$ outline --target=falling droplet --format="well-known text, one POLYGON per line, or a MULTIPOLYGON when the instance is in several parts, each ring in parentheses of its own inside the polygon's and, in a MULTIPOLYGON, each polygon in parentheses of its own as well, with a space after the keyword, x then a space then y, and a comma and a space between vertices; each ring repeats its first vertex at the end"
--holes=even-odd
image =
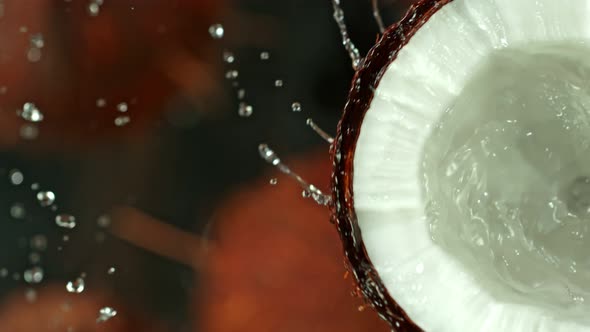
POLYGON ((116 271, 116 268, 114 267, 110 267, 107 271, 107 272, 109 275, 113 275, 116 271))
POLYGON ((276 79, 274 83, 275 87, 282 87, 283 85, 283 80, 279 79, 276 79))
POLYGON ((224 27, 220 24, 214 24, 209 27, 209 33, 213 39, 219 39, 223 38, 224 34, 224 27))
POLYGON ((37 199, 41 206, 46 207, 52 205, 55 201, 55 194, 51 191, 41 191, 37 193, 37 199))
POLYGON ((245 91, 244 89, 239 89, 237 92, 237 97, 239 100, 243 100, 245 97, 246 92, 245 91))
POLYGON ((235 59, 235 57, 233 53, 229 51, 224 51, 223 54, 223 61, 226 63, 230 64, 234 63, 235 59))
POLYGON ((117 110, 120 112, 126 112, 128 111, 128 107, 127 103, 123 102, 117 105, 117 110))
POLYGON ((10 214, 12 218, 17 219, 23 219, 25 216, 25 211, 26 213, 24 206, 20 203, 15 203, 11 206, 10 210, 10 214))
POLYGON ((38 190, 40 187, 39 183, 32 183, 31 186, 31 190, 38 190))
POLYGON ((76 293, 78 294, 83 292, 85 288, 85 282, 83 278, 79 277, 72 281, 69 281, 66 285, 66 290, 71 293, 76 293))
POLYGON ((259 152, 259 155, 267 162, 275 166, 279 165, 281 162, 280 158, 279 158, 273 150, 266 144, 260 144, 258 148, 259 152))
POLYGON ((99 15, 100 11, 100 6, 103 4, 103 0, 93 0, 88 6, 88 11, 89 15, 95 17, 99 15))
POLYGON ((13 170, 9 171, 9 176, 10 182, 14 185, 19 185, 23 183, 24 177, 21 171, 17 169, 11 169, 13 170))
POLYGON ((27 52, 27 59, 31 62, 37 62, 41 60, 42 56, 42 52, 40 48, 34 47, 30 47, 28 51, 27 52))
POLYGON ((55 217, 55 221, 56 225, 63 228, 72 229, 76 227, 76 224, 75 217, 71 215, 67 214, 60 214, 55 217))
POLYGON ((44 117, 43 113, 39 110, 35 104, 30 102, 26 102, 23 106, 22 110, 20 110, 20 116, 25 120, 31 122, 39 122, 43 121, 44 117))
POLYGON ((42 268, 38 267, 34 267, 32 268, 24 271, 23 275, 24 279, 27 283, 34 284, 40 283, 43 280, 44 276, 44 272, 42 268))
POLYGON ((100 98, 96 100, 96 105, 98 108, 102 108, 106 106, 107 104, 106 100, 104 98, 100 98))
POLYGON ((117 311, 114 309, 110 307, 104 307, 99 310, 99 317, 97 318, 97 322, 102 323, 100 322, 105 322, 110 319, 116 316, 117 315, 117 311))
POLYGON ((253 107, 243 102, 239 104, 239 106, 238 113, 240 117, 250 117, 253 113, 253 107))
POLYGON ((269 181, 270 184, 273 185, 273 186, 278 184, 278 179, 276 178, 271 178, 269 181))
POLYGON ((292 111, 295 112, 300 112, 302 109, 302 107, 300 103, 298 102, 294 102, 292 105, 292 111))
POLYGON ((121 127, 127 125, 130 121, 131 120, 129 116, 120 116, 116 118, 115 117, 114 123, 116 126, 121 127))
POLYGON ((260 59, 264 61, 269 60, 270 56, 269 52, 268 52, 265 51, 260 53, 260 59))
POLYGON ((39 33, 40 34, 35 34, 31 35, 30 39, 30 43, 32 47, 41 48, 43 48, 45 44, 44 41, 43 35, 39 33))
POLYGON ((239 74, 240 73, 236 70, 230 70, 226 72, 225 77, 225 78, 229 80, 233 80, 237 78, 238 78, 239 74))

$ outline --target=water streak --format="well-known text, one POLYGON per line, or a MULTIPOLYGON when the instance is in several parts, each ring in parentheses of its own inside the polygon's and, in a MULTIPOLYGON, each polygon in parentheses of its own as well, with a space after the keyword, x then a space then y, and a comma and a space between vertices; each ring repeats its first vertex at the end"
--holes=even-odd
POLYGON ((372 8, 373 15, 378 26, 381 34, 385 33, 385 28, 380 11, 378 0, 371 0, 372 8))
POLYGON ((359 51, 349 37, 348 32, 344 18, 344 12, 341 7, 340 0, 332 0, 333 8, 334 12, 333 15, 334 19, 337 24, 341 34, 342 38, 342 42, 352 61, 352 66, 355 71, 359 69, 362 65, 363 59, 360 55, 359 51))
POLYGON ((306 122, 306 124, 312 128, 317 134, 327 142, 330 144, 334 143, 334 138, 332 137, 323 130, 310 118, 308 118, 306 122))
POLYGON ((307 194, 314 199, 314 201, 320 205, 324 205, 325 206, 331 204, 331 196, 325 194, 320 190, 312 184, 310 184, 306 181, 299 175, 291 170, 288 166, 283 163, 282 162, 277 154, 266 144, 260 144, 258 147, 259 153, 262 159, 274 166, 278 168, 281 172, 287 175, 297 181, 307 194))

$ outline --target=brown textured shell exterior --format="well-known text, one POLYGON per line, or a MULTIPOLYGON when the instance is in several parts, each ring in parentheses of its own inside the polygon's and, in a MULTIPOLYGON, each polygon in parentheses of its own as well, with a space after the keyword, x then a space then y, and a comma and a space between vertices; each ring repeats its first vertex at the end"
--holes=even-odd
POLYGON ((332 150, 333 172, 332 176, 333 218, 340 234, 349 268, 354 276, 360 291, 382 318, 390 324, 394 332, 423 332, 421 328, 411 320, 404 310, 389 294, 366 252, 354 207, 353 184, 354 171, 353 166, 356 145, 364 117, 371 104, 375 90, 387 68, 396 58, 399 51, 424 24, 441 8, 454 0, 420 0, 410 8, 407 14, 400 22, 389 27, 367 56, 361 69, 355 74, 346 106, 339 124, 336 138, 332 150))

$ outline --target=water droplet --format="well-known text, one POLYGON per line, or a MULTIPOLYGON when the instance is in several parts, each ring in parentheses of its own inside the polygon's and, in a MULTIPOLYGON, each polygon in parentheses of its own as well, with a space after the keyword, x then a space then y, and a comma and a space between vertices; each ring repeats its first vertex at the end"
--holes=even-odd
POLYGON ((45 235, 39 234, 41 235, 36 235, 32 237, 30 241, 30 245, 32 249, 42 251, 46 250, 47 246, 47 238, 45 235))
POLYGON ((273 150, 269 148, 270 147, 266 144, 261 144, 258 146, 259 154, 263 160, 264 159, 267 162, 275 166, 279 164, 281 161, 280 159, 273 150))
POLYGON ((67 214, 60 214, 55 217, 55 222, 57 226, 64 228, 72 229, 77 226, 76 225, 75 217, 71 215, 67 214))
POLYGON ((40 283, 43 280, 44 276, 44 272, 42 268, 38 267, 34 267, 32 268, 24 271, 23 275, 24 279, 27 283, 34 284, 40 283))
POLYGON ((94 17, 100 14, 100 6, 102 3, 102 1, 92 1, 88 6, 88 11, 89 15, 94 17))
POLYGON ((22 173, 17 169, 13 169, 9 171, 9 176, 10 182, 14 185, 19 185, 23 183, 24 177, 22 173))
POLYGON ((260 53, 260 59, 264 61, 269 60, 270 56, 269 52, 268 52, 265 51, 260 53))
POLYGON ((226 72, 225 77, 227 79, 232 80, 236 79, 239 75, 239 72, 236 70, 230 70, 226 72))
POLYGON ((1 268, 0 271, 0 276, 1 278, 5 278, 7 277, 9 273, 7 269, 5 268, 1 268))
POLYGON ((223 54, 223 61, 226 63, 230 64, 234 63, 235 59, 235 57, 233 53, 228 51, 224 51, 223 54))
POLYGON ((97 220, 97 224, 99 227, 106 228, 110 226, 111 222, 110 216, 108 215, 100 215, 97 220))
POLYGON ((282 87, 283 85, 283 80, 279 79, 276 79, 274 83, 275 87, 282 87))
POLYGON ((104 307, 99 310, 99 317, 97 318, 97 322, 104 322, 116 316, 117 315, 117 311, 114 309, 110 307, 104 307))
POLYGON ((102 108, 106 106, 107 104, 106 100, 104 98, 100 98, 96 100, 96 105, 98 108, 102 108))
POLYGON ((115 117, 114 123, 116 126, 121 127, 127 125, 130 121, 131 120, 129 116, 120 116, 116 118, 115 117))
POLYGON ((246 93, 244 89, 239 89, 237 92, 237 96, 239 100, 241 100, 245 98, 245 93, 246 93))
POLYGON ((37 138, 39 134, 39 130, 37 126, 34 124, 23 124, 20 128, 19 133, 20 137, 26 140, 33 140, 37 138))
POLYGON ((300 112, 302 109, 302 107, 300 103, 298 102, 294 102, 292 105, 292 111, 295 112, 300 112))
POLYGON ((26 102, 23 106, 22 110, 20 110, 20 116, 25 120, 31 122, 39 122, 43 121, 44 117, 43 113, 39 110, 35 104, 30 102, 26 102))
POLYGON ((126 112, 128 111, 128 107, 127 103, 123 102, 117 105, 117 110, 120 112, 126 112))
POLYGON ((239 104, 239 106, 238 113, 240 117, 250 117, 253 113, 253 107, 243 102, 239 104))
POLYGON ((109 275, 113 275, 116 271, 116 268, 114 267, 110 267, 107 271, 107 272, 109 275))
POLYGON ((273 185, 273 186, 278 184, 278 179, 276 178, 271 178, 269 181, 270 184, 273 185))
POLYGON ((55 201, 55 194, 51 191, 41 191, 37 193, 37 199, 39 202, 41 206, 46 207, 52 205, 55 201))
POLYGON ((41 48, 43 48, 45 44, 44 41, 43 35, 39 33, 38 34, 34 34, 30 36, 30 43, 32 47, 41 48))
POLYGON ((10 215, 15 219, 23 219, 25 216, 25 210, 24 206, 20 203, 16 203, 12 205, 10 209, 10 215))
POLYGON ((85 282, 83 278, 79 277, 72 281, 69 281, 66 285, 66 290, 71 293, 76 293, 78 294, 83 292, 85 288, 85 282))
POLYGON ((32 183, 31 186, 31 190, 38 190, 40 187, 39 183, 32 183))
POLYGON ((27 52, 27 59, 31 62, 37 62, 41 60, 42 56, 42 52, 40 48, 34 47, 30 47, 28 51, 27 52))
POLYGON ((214 24, 209 27, 209 33, 213 39, 219 39, 223 38, 224 34, 224 27, 220 24, 214 24))

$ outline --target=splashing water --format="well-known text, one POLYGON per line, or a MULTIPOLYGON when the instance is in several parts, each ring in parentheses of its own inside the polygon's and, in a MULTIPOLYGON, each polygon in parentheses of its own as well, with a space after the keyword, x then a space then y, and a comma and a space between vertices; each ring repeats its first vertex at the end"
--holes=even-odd
POLYGON ((306 119, 306 124, 312 128, 317 134, 327 142, 331 145, 334 141, 334 138, 332 137, 323 130, 316 124, 314 122, 311 118, 306 119))
POLYGON ((38 267, 34 267, 32 268, 24 271, 23 276, 25 282, 32 284, 36 284, 41 283, 44 277, 44 272, 42 268, 38 267))
POLYGON ((74 293, 78 294, 83 292, 85 289, 85 282, 83 278, 79 277, 72 281, 69 281, 66 285, 66 290, 70 293, 74 293))
POLYGON ((378 0, 371 0, 372 10, 374 18, 379 28, 381 34, 385 33, 385 29, 379 7, 378 0))
POLYGON ((99 323, 105 322, 114 317, 117 315, 117 311, 111 307, 104 307, 99 310, 99 316, 96 321, 99 323))
POLYGON ((76 219, 74 216, 67 214, 60 214, 55 217, 55 221, 56 225, 63 228, 72 229, 76 227, 76 219))
POLYGON ((304 192, 309 193, 309 197, 313 198, 315 202, 321 205, 325 206, 331 204, 331 197, 325 194, 320 190, 312 184, 307 183, 303 178, 296 173, 292 171, 289 167, 282 162, 277 154, 266 144, 260 144, 258 148, 261 158, 272 165, 276 167, 283 173, 289 176, 297 181, 301 186, 304 190, 304 192))
POLYGON ((23 105, 22 110, 19 111, 20 116, 25 120, 31 122, 39 122, 43 121, 44 117, 44 115, 34 103, 30 102, 27 102, 23 105))
POLYGON ((214 39, 219 39, 223 38, 225 32, 224 29, 223 25, 219 24, 214 24, 209 27, 209 32, 210 36, 214 39))
POLYGON ((360 53, 350 38, 348 32, 344 17, 344 12, 341 7, 340 0, 332 0, 333 8, 334 11, 333 14, 334 19, 338 26, 340 33, 342 37, 342 43, 349 55, 352 61, 352 66, 355 71, 359 69, 362 65, 363 59, 360 55, 360 53))
POLYGON ((54 203, 56 198, 55 194, 51 191, 42 191, 37 193, 36 197, 38 201, 41 206, 46 207, 51 205, 54 203))

